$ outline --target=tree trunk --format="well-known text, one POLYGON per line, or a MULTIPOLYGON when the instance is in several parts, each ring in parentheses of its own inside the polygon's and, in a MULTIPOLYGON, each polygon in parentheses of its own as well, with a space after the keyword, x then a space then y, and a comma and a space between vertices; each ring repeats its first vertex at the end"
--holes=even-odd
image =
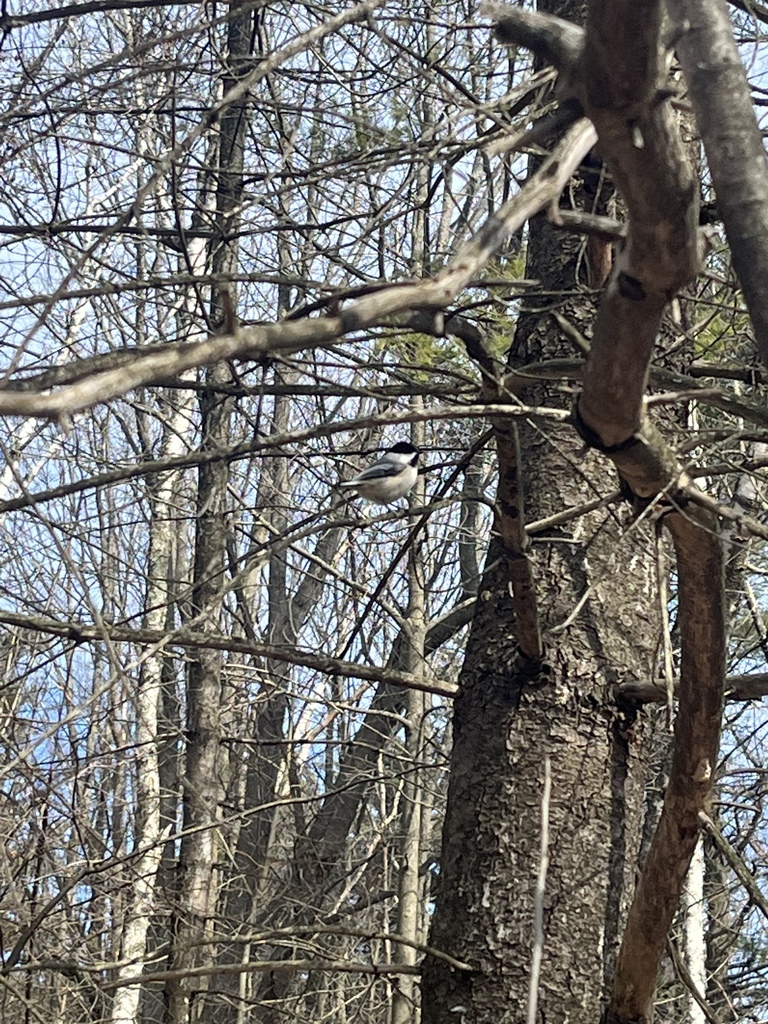
MULTIPOLYGON (((598 1019, 616 956, 621 921, 633 884, 641 827, 643 767, 639 752, 642 727, 633 714, 620 714, 613 701, 614 686, 621 677, 653 675, 658 626, 652 603, 652 569, 642 528, 625 533, 617 517, 599 513, 538 536, 531 547, 546 651, 540 664, 518 650, 509 587, 508 555, 498 539, 490 550, 454 707, 454 737, 439 886, 430 944, 471 966, 465 973, 430 955, 424 962, 422 1001, 423 1024, 461 1019, 477 1024, 526 1018, 532 949, 534 888, 539 868, 540 813, 545 755, 552 759, 549 862, 543 908, 544 936, 537 1019, 551 1022, 598 1019)), ((605 468, 597 455, 584 456, 568 430, 542 432, 531 427, 520 431, 525 508, 535 520, 605 493, 605 468)), ((533 223, 526 275, 540 279, 545 289, 573 288, 581 241, 555 234, 548 222, 533 223)), ((513 364, 562 354, 546 309, 521 316, 512 353, 513 364)), ((586 300, 559 311, 581 328, 594 312, 586 300)), ((539 388, 525 400, 553 404, 559 399, 539 388)))
MULTIPOLYGON (((399 851, 400 871, 398 882, 397 933, 414 943, 422 941, 421 928, 422 911, 419 873, 423 832, 422 814, 424 810, 423 775, 420 767, 424 754, 424 735, 426 726, 427 694, 411 689, 407 694, 406 765, 401 800, 402 844, 399 851)), ((422 675, 426 668, 424 653, 426 633, 424 574, 421 543, 417 540, 410 550, 408 572, 409 598, 405 644, 405 670, 415 675, 422 675)), ((402 974, 393 993, 392 1024, 417 1024, 419 1017, 416 979, 410 974, 402 974)), ((416 945, 395 944, 394 961, 409 968, 416 964, 416 945)), ((412 506, 424 506, 424 492, 422 477, 412 492, 412 506)), ((412 441, 417 447, 423 444, 424 424, 415 424, 412 433, 412 441)))
MULTIPOLYGON (((216 900, 215 868, 219 807, 225 788, 221 747, 222 727, 222 653, 214 650, 199 650, 189 664, 187 692, 186 756, 183 783, 183 822, 170 967, 177 972, 213 962, 211 916, 216 900)), ((225 461, 213 461, 199 467, 192 597, 192 617, 200 617, 205 627, 219 629, 226 552, 227 527, 225 522, 229 468, 225 461)), ((230 105, 222 117, 218 157, 216 223, 220 240, 211 258, 214 272, 231 272, 237 268, 237 241, 232 241, 240 213, 247 100, 230 105)), ((234 399, 218 392, 218 386, 231 384, 232 374, 227 364, 218 364, 205 373, 210 388, 200 398, 202 447, 209 451, 224 450, 230 442, 230 426, 234 399)), ((204 1019, 204 1000, 192 998, 207 987, 207 981, 182 976, 168 980, 165 996, 167 1024, 184 1024, 191 1019, 204 1019)), ((228 38, 229 65, 222 85, 225 92, 235 84, 251 48, 253 12, 232 2, 228 38)), ((213 322, 221 325, 234 315, 234 298, 225 307, 220 296, 213 297, 213 322)))
POLYGON ((704 901, 704 857, 702 840, 700 839, 690 865, 683 895, 683 907, 685 934, 685 961, 692 989, 687 995, 689 1024, 705 1024, 706 1018, 701 1001, 705 998, 706 988, 706 955, 704 901))

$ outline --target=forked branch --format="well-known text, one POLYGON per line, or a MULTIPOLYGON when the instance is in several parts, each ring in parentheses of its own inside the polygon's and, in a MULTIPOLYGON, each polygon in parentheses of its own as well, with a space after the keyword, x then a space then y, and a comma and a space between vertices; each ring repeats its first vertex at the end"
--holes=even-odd
MULTIPOLYGON (((685 481, 676 457, 648 416, 644 403, 653 348, 665 307, 681 286, 695 278, 702 253, 697 236, 697 187, 668 98, 672 93, 664 79, 666 56, 662 38, 663 4, 657 0, 591 0, 582 59, 568 52, 568 86, 597 128, 600 149, 626 204, 628 220, 627 242, 619 252, 596 322, 577 411, 578 428, 586 441, 610 457, 637 497, 648 500, 679 493, 685 481)), ((651 1020, 658 967, 701 825, 699 815, 709 799, 719 736, 725 668, 723 557, 716 516, 690 505, 665 516, 677 550, 681 639, 681 680, 672 771, 661 818, 629 914, 606 1018, 613 1024, 651 1020)), ((496 17, 504 20, 504 39, 528 45, 534 25, 529 19, 514 38, 515 16, 496 10, 496 17)))

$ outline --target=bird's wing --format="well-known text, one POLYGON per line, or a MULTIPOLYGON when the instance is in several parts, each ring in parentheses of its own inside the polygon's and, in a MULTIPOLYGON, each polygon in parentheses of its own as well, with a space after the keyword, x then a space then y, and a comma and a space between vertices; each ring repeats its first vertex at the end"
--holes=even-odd
POLYGON ((377 462, 359 473, 354 479, 357 482, 371 481, 390 477, 396 475, 403 467, 397 466, 389 462, 377 462))

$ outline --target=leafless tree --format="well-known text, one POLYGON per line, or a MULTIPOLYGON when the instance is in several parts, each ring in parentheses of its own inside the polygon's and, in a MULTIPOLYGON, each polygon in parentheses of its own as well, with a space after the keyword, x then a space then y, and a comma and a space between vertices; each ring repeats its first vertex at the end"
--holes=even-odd
POLYGON ((383 0, 338 5, 236 2, 224 6, 123 2, 0 13, 6 82, 0 233, 4 372, 0 390, 3 781, 0 1013, 8 1020, 127 1024, 312 1020, 391 1022, 573 1019, 739 1021, 765 1017, 763 768, 765 641, 765 305, 762 284, 767 175, 759 122, 766 9, 716 0, 475 6, 434 1, 394 9, 383 0), (420 446, 424 471, 408 500, 385 508, 346 498, 334 485, 400 436, 420 446))

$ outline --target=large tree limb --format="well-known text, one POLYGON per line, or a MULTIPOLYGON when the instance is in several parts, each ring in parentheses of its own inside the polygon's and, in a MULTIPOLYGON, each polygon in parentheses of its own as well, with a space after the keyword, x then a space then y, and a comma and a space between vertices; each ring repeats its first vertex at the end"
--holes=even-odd
MULTIPOLYGON (((626 247, 621 251, 598 314, 578 410, 583 434, 612 456, 635 493, 648 497, 676 483, 677 462, 643 408, 652 351, 666 302, 697 273, 701 252, 697 239, 697 187, 670 105, 663 97, 662 2, 593 0, 589 8, 585 62, 584 107, 598 130, 601 148, 628 209, 629 228, 626 247)), ((698 813, 707 806, 717 756, 725 671, 725 634, 723 558, 717 517, 690 507, 665 517, 676 547, 679 584, 678 605, 681 634, 681 678, 672 767, 662 813, 630 910, 620 950, 607 1017, 611 1022, 650 1021, 659 964, 700 830, 698 813)))
MULTIPOLYGON (((591 6, 583 57, 569 57, 570 86, 597 128, 602 152, 625 201, 628 214, 627 243, 619 253, 597 319, 577 411, 578 429, 589 443, 610 455, 635 494, 646 499, 676 485, 681 467, 648 416, 644 405, 651 355, 666 304, 681 286, 696 277, 703 247, 698 231, 696 182, 670 106, 661 88, 664 65, 660 38, 661 2, 611 3, 601 0, 591 6)), ((493 14, 504 19, 506 41, 511 41, 519 18, 513 8, 493 5, 493 14)), ((528 40, 536 24, 526 17, 523 36, 528 40)))
POLYGON ((629 228, 626 246, 618 253, 614 270, 597 317, 579 408, 582 423, 603 447, 614 447, 631 441, 641 448, 647 445, 643 403, 651 355, 666 304, 680 287, 697 276, 700 258, 697 218, 697 186, 669 103, 659 101, 660 56, 658 35, 660 3, 591 3, 584 88, 588 102, 586 108, 599 133, 601 149, 627 206, 629 228), (601 27, 601 14, 611 26, 625 17, 631 26, 640 9, 657 31, 652 43, 647 33, 634 37, 622 33, 616 38, 601 27), (626 93, 625 60, 634 72, 635 99, 626 93), (617 106, 606 107, 606 96, 615 96, 617 106), (645 78, 638 77, 638 68, 645 68, 645 78))
MULTIPOLYGON (((578 426, 585 440, 611 457, 635 494, 650 499, 685 483, 678 462, 644 408, 652 352, 665 306, 679 288, 696 276, 701 255, 697 230, 697 186, 665 91, 661 0, 591 0, 583 59, 572 64, 584 77, 568 82, 598 131, 601 152, 626 203, 629 220, 626 246, 621 250, 598 313, 577 410, 578 426)), ((705 809, 711 788, 719 736, 725 666, 723 559, 717 518, 708 511, 690 507, 666 516, 677 550, 682 644, 680 698, 675 728, 675 753, 662 816, 630 909, 606 1019, 614 1024, 651 1020, 658 967, 700 829, 699 812, 705 809)))
POLYGON ((723 220, 735 270, 739 277, 754 329, 756 344, 763 363, 768 366, 768 283, 765 272, 768 261, 768 166, 760 129, 755 118, 749 86, 732 32, 725 3, 720 0, 679 0, 669 8, 676 21, 676 48, 687 84, 717 196, 718 211, 723 220))
POLYGON ((678 604, 681 629, 681 670, 678 712, 675 721, 674 748, 670 779, 659 824, 646 860, 630 910, 617 965, 613 993, 606 1019, 611 1024, 651 1020, 658 967, 701 827, 699 813, 707 810, 717 758, 725 673, 725 618, 722 545, 719 538, 717 519, 705 512, 671 513, 665 518, 675 544, 679 579, 678 604))
MULTIPOLYGON (((724 700, 735 702, 760 700, 768 696, 768 673, 752 673, 740 675, 730 675, 725 678, 724 691, 724 700)), ((653 680, 629 680, 619 685, 617 693, 619 698, 633 704, 662 703, 667 702, 667 692, 664 684, 653 680)), ((679 694, 679 680, 675 680, 675 692, 679 694)))
POLYGON ((515 44, 526 48, 561 71, 575 66, 583 53, 584 31, 573 23, 545 12, 531 11, 501 3, 487 2, 480 7, 480 15, 494 20, 496 36, 501 42, 515 44))

